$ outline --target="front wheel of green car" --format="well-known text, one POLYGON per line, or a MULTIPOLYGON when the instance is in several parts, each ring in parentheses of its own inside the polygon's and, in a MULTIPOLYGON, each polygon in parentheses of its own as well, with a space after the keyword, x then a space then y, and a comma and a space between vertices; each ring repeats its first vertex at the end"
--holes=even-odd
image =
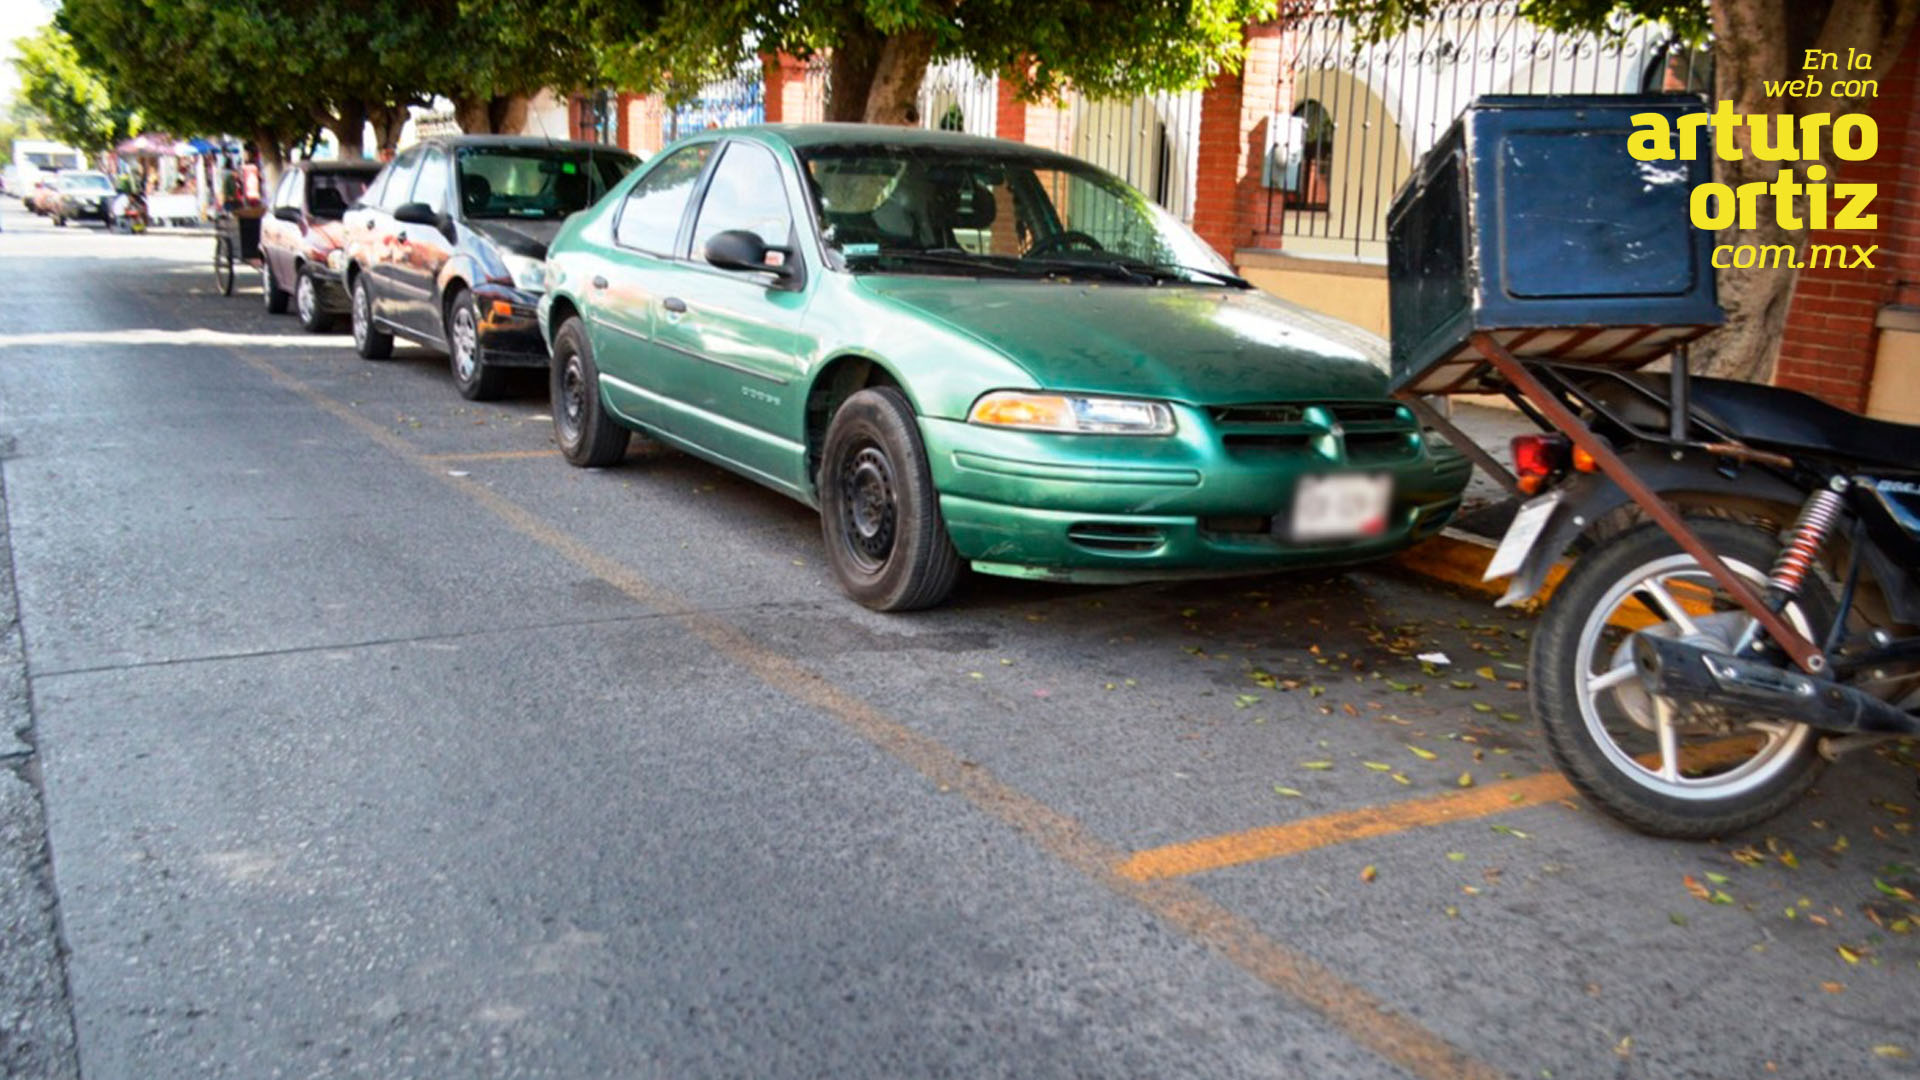
POLYGON ((947 534, 913 410, 899 390, 883 387, 863 390, 846 399, 832 418, 824 443, 819 483, 823 529, 828 561, 842 588, 863 606, 885 612, 923 609, 939 604, 951 593, 962 563, 947 534))
POLYGON ((597 370, 582 320, 570 317, 555 334, 551 362, 551 399, 556 441, 566 461, 578 467, 597 468, 616 464, 626 455, 632 433, 607 414, 599 395, 597 370))

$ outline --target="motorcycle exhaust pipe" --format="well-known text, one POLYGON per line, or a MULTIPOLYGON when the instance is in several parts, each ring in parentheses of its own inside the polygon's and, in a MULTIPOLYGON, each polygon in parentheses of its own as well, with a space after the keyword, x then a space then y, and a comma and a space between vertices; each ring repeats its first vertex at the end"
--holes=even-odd
POLYGON ((1634 635, 1633 654, 1643 686, 1651 694, 1679 702, 1735 706, 1810 725, 1827 732, 1904 735, 1920 735, 1920 717, 1851 686, 1811 678, 1801 673, 1705 649, 1682 641, 1642 633, 1634 635))

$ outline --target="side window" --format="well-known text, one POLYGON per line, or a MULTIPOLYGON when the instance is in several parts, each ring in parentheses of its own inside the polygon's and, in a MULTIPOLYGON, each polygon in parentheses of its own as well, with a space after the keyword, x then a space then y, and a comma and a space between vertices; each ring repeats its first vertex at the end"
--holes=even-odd
POLYGON ((695 224, 692 245, 693 258, 703 259, 705 246, 714 235, 724 231, 743 229, 756 233, 769 246, 786 246, 791 237, 793 223, 778 165, 771 152, 755 144, 736 142, 728 144, 713 174, 695 224))
POLYGON ((276 190, 272 203, 273 208, 298 207, 298 185, 302 172, 297 169, 290 169, 283 177, 276 190))
POLYGON ((620 210, 615 232, 617 245, 670 257, 689 198, 714 144, 706 143, 681 148, 667 156, 630 190, 620 210))
POLYGON ((403 154, 389 166, 389 174, 378 203, 380 209, 391 212, 410 200, 410 195, 419 171, 421 152, 416 149, 403 154))
POLYGON ((449 162, 446 154, 436 147, 427 153, 411 196, 407 201, 423 203, 437 214, 448 211, 449 179, 449 162))
POLYGON ((366 189, 355 202, 355 206, 368 207, 377 207, 381 205, 384 191, 394 170, 390 164, 380 171, 366 189))

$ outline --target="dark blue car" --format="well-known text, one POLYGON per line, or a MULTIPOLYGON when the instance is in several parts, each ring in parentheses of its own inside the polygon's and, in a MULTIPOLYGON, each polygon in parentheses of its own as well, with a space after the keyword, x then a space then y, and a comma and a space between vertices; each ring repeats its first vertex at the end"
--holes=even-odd
POLYGON ((640 163, 637 157, 604 145, 510 136, 431 137, 407 149, 386 167, 344 217, 346 244, 335 257, 349 295, 354 342, 362 358, 390 357, 396 335, 448 353, 457 389, 473 401, 499 397, 511 367, 545 368, 548 355, 536 320, 547 246, 566 217, 590 205, 640 163))

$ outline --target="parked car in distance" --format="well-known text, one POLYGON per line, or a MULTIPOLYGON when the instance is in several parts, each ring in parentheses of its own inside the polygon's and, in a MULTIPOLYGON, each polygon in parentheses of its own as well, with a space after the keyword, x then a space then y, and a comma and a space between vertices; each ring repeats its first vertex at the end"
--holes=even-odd
POLYGON ((343 219, 350 206, 358 201, 382 167, 377 161, 302 161, 289 166, 270 198, 270 210, 261 222, 262 283, 267 311, 278 314, 292 307, 306 331, 323 331, 349 308, 339 269, 345 259, 346 235, 343 219))
POLYGON ((941 602, 963 563, 992 574, 1094 583, 1231 574, 1358 562, 1387 555, 1438 531, 1456 510, 1471 468, 1387 394, 1387 345, 1375 336, 1255 290, 1178 220, 1114 176, 1068 156, 1013 143, 950 133, 832 124, 729 129, 685 139, 560 231, 550 250, 541 324, 552 345, 553 416, 561 452, 577 466, 617 463, 635 430, 718 463, 821 510, 827 560, 846 593, 875 610, 908 610, 941 602))
POLYGON ((115 193, 112 180, 103 173, 94 171, 75 171, 60 173, 55 184, 56 193, 50 200, 50 214, 55 225, 63 227, 68 221, 93 220, 105 225, 110 221, 109 205, 115 193))
POLYGON ((395 334, 447 352, 457 389, 468 399, 483 400, 500 396, 511 368, 542 368, 548 360, 536 317, 547 246, 567 216, 588 207, 640 163, 636 157, 606 145, 509 136, 431 137, 403 152, 383 170, 344 219, 348 245, 340 266, 349 295, 354 341, 362 358, 390 357, 395 334))

